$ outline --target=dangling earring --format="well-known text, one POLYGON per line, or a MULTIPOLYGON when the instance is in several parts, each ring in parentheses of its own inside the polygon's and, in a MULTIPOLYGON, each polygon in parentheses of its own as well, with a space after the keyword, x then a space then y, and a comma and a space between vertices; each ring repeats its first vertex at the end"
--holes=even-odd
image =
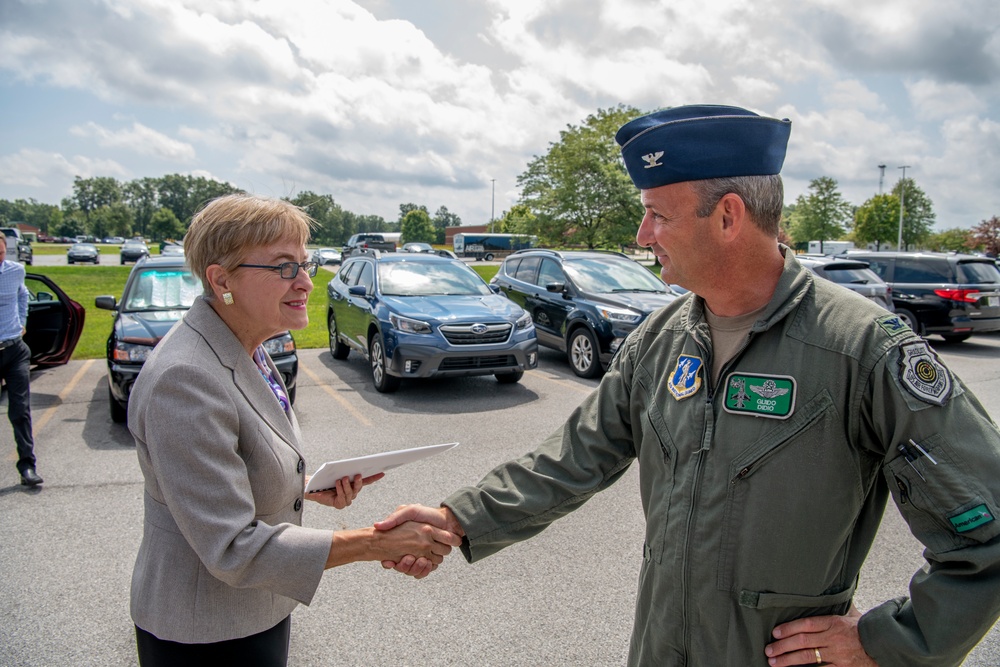
POLYGON ((232 293, 227 291, 222 294, 224 304, 228 306, 233 305, 234 301, 232 293))

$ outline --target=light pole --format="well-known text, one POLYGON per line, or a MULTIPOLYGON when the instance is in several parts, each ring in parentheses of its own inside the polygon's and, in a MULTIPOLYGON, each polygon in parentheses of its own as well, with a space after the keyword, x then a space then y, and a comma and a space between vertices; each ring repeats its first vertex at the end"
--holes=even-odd
POLYGON ((900 209, 898 233, 897 251, 902 251, 903 226, 904 205, 905 195, 905 170, 911 166, 906 166, 897 167, 902 170, 902 178, 900 182, 900 209))
POLYGON ((879 190, 878 192, 880 196, 883 192, 884 173, 886 168, 886 164, 881 164, 877 166, 880 170, 879 185, 879 190))
POLYGON ((495 179, 491 179, 492 188, 491 197, 491 212, 490 225, 489 225, 491 234, 494 230, 494 222, 495 200, 495 179))

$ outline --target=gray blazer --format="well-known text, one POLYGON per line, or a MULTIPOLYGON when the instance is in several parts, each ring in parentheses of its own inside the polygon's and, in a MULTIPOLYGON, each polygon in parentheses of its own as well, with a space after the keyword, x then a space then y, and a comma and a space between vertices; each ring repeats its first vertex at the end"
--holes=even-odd
POLYGON ((272 627, 289 615, 298 602, 309 604, 319 583, 330 549, 332 532, 301 527, 305 465, 300 449, 298 424, 292 411, 286 416, 251 357, 206 301, 199 298, 181 321, 163 339, 146 362, 130 396, 128 426, 135 439, 139 464, 145 479, 144 530, 132 578, 131 613, 134 624, 162 639, 187 643, 213 642, 247 636, 272 627))

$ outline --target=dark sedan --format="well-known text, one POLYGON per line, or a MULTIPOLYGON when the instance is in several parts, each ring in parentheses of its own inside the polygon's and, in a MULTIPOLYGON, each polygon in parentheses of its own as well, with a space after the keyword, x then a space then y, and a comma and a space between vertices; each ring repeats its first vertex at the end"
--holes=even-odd
POLYGON ((67 250, 67 263, 71 265, 77 263, 83 262, 97 264, 100 262, 100 252, 96 245, 89 243, 76 243, 67 250))
POLYGON ((330 350, 334 359, 346 359, 352 349, 368 358, 375 390, 385 393, 395 391, 403 378, 494 375, 499 383, 517 383, 525 371, 537 366, 537 342, 531 318, 522 308, 492 290, 480 276, 463 263, 424 253, 383 253, 372 251, 349 258, 328 286, 328 326, 330 350))
POLYGON ((121 246, 120 253, 120 263, 123 265, 129 262, 136 262, 141 258, 149 256, 150 252, 147 245, 143 241, 131 240, 126 242, 121 246))
MULTIPOLYGON (((120 423, 126 421, 129 395, 144 362, 157 343, 184 314, 203 291, 202 285, 185 265, 183 254, 141 258, 129 274, 120 303, 112 296, 97 296, 95 302, 96 307, 116 312, 112 330, 107 342, 107 356, 110 412, 112 420, 120 423)), ((294 341, 290 333, 285 332, 266 341, 264 345, 281 374, 288 390, 289 397, 294 403, 298 362, 294 341)))

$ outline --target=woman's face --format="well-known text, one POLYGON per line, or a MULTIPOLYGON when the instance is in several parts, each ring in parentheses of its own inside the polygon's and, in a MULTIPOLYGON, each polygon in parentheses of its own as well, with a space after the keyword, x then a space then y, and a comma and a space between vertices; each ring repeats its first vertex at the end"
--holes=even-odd
MULTIPOLYGON (((313 288, 312 280, 305 271, 300 269, 294 279, 282 279, 278 270, 260 268, 238 267, 231 272, 228 286, 234 302, 231 306, 221 306, 227 316, 237 316, 229 324, 235 325, 237 335, 245 342, 257 344, 283 331, 304 329, 308 324, 307 304, 309 295, 313 288)), ((246 256, 241 263, 274 266, 287 262, 301 263, 308 260, 305 248, 292 240, 284 240, 268 246, 255 249, 246 256)))

